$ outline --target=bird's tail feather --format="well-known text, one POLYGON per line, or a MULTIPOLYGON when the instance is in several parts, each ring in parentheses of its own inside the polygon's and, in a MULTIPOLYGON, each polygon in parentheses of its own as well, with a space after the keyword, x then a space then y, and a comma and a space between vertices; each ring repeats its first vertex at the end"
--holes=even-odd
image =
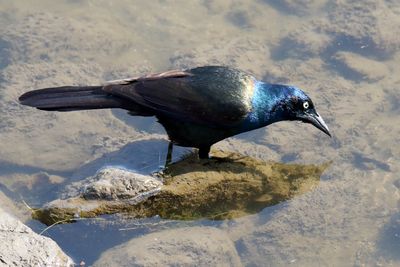
POLYGON ((63 111, 84 110, 91 109, 114 108, 122 108, 129 109, 127 101, 119 97, 110 95, 102 90, 102 86, 62 86, 64 87, 48 88, 30 91, 20 96, 19 100, 21 104, 37 108, 42 110, 55 111, 63 111))

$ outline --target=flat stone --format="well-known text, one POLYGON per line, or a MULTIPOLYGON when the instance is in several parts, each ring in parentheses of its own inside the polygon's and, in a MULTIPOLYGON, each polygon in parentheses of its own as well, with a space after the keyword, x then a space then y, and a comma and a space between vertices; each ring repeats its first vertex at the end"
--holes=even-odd
POLYGON ((165 181, 161 187, 158 178, 140 175, 134 172, 122 171, 115 171, 103 172, 100 176, 107 176, 104 182, 99 182, 93 177, 87 180, 94 179, 99 189, 96 194, 91 190, 88 198, 85 182, 79 183, 82 187, 79 194, 65 199, 57 199, 47 204, 42 208, 34 211, 33 217, 48 225, 58 222, 70 222, 79 217, 95 217, 102 214, 125 213, 137 218, 159 216, 166 219, 177 219, 190 220, 203 218, 216 219, 236 218, 256 213, 267 207, 288 199, 313 189, 318 182, 322 173, 329 164, 315 165, 287 164, 271 162, 266 162, 238 154, 218 151, 214 151, 212 160, 200 160, 193 154, 171 165, 164 172, 158 174, 165 181), (124 188, 128 185, 129 191, 137 193, 129 195, 123 190, 114 188, 113 185, 124 188), (135 184, 146 184, 152 186, 135 189, 130 188, 135 184))
POLYGON ((135 238, 123 244, 110 249, 102 253, 99 259, 92 265, 98 267, 107 266, 204 266, 242 266, 240 259, 233 243, 224 232, 212 227, 186 227, 177 229, 167 230, 149 234, 139 238, 135 238))

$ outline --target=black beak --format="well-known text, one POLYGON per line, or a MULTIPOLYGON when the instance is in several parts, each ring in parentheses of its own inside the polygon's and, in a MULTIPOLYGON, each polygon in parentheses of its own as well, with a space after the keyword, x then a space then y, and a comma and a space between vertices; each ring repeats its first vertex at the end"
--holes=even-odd
POLYGON ((304 122, 310 123, 323 132, 329 136, 332 137, 328 127, 320 115, 315 111, 315 112, 310 113, 306 113, 306 115, 301 116, 301 120, 304 122))

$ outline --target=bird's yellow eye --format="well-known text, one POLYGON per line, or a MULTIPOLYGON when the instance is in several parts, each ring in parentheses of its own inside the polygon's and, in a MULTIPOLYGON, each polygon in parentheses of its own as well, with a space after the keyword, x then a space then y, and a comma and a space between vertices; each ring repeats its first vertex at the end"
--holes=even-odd
POLYGON ((303 104, 303 108, 306 109, 310 108, 309 107, 309 102, 307 101, 306 100, 303 104))

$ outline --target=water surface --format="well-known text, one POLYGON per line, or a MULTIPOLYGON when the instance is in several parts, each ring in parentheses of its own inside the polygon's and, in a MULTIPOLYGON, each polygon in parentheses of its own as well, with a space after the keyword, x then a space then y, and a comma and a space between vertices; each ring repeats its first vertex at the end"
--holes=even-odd
MULTIPOLYGON (((117 215, 53 227, 43 234, 55 240, 76 262, 85 261, 89 266, 106 250, 134 238, 148 233, 190 226, 213 226, 225 233, 233 243, 243 265, 298 266, 396 266, 400 264, 399 252, 400 148, 399 92, 400 4, 395 1, 342 1, 326 0, 304 1, 240 1, 218 0, 174 1, 105 1, 4 1, 0 0, 0 183, 9 196, 19 201, 21 196, 33 207, 55 198, 62 182, 77 178, 77 171, 107 155, 113 155, 113 162, 124 161, 114 153, 134 140, 164 137, 166 132, 153 119, 128 117, 123 111, 89 111, 70 113, 49 113, 21 106, 16 102, 19 95, 31 89, 68 84, 95 84, 145 73, 210 64, 228 65, 245 70, 266 81, 293 84, 305 90, 313 99, 317 108, 333 132, 333 138, 329 139, 311 126, 293 122, 280 123, 220 142, 215 147, 220 149, 239 152, 259 159, 290 163, 317 164, 332 161, 315 189, 278 205, 266 208, 256 214, 238 219, 218 221, 200 220, 182 222, 153 218, 137 220, 122 219, 117 215)), ((158 169, 165 147, 149 147, 146 155, 132 155, 132 159, 145 170, 158 169)), ((28 221, 35 231, 40 232, 46 227, 35 221, 28 221)))

